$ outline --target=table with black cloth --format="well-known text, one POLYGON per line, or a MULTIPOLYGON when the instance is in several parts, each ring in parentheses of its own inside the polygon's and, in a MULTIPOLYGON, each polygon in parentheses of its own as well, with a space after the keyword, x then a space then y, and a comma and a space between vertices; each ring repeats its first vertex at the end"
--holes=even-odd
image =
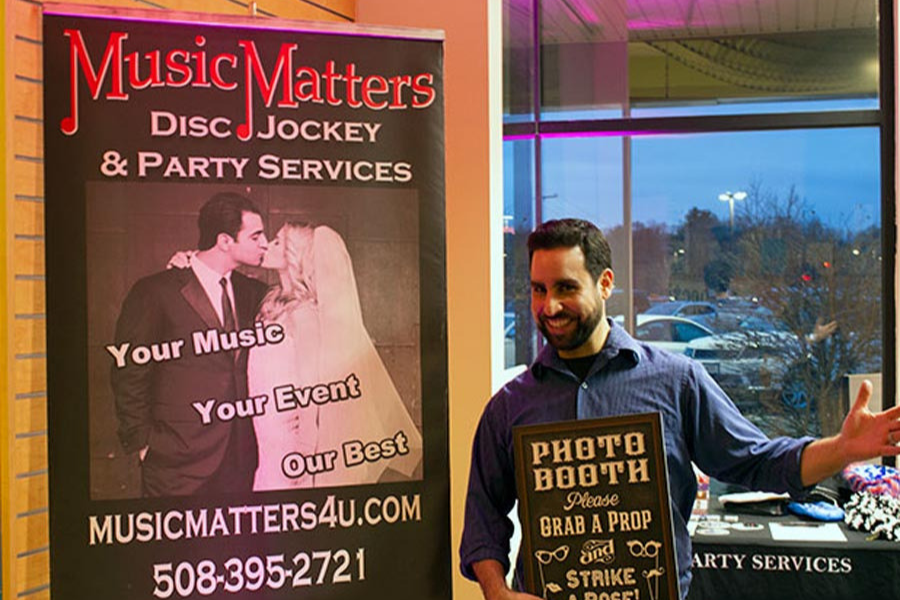
MULTIPOLYGON (((728 535, 708 535, 699 533, 706 528, 698 528, 692 536, 693 550, 693 579, 688 600, 900 600, 900 542, 869 541, 865 533, 852 530, 843 523, 838 523, 848 541, 834 542, 774 541, 771 534, 770 523, 796 523, 801 520, 794 516, 769 516, 739 515, 739 523, 760 523, 764 528, 754 531, 728 529, 728 535)), ((723 519, 727 513, 716 512, 723 519)))

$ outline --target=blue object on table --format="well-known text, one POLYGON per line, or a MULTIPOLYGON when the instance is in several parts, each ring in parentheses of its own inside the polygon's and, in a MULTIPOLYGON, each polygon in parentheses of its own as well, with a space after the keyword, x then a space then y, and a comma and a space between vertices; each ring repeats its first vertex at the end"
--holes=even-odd
POLYGON ((787 509, 792 513, 799 516, 821 521, 825 521, 829 522, 836 521, 842 521, 844 518, 844 511, 839 507, 827 502, 819 501, 817 502, 791 502, 787 504, 787 509))

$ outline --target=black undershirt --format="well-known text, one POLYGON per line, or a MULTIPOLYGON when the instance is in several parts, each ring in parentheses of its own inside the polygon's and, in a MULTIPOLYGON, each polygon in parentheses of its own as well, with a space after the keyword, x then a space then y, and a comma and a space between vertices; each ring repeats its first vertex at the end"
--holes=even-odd
POLYGON ((568 368, 575 374, 579 381, 584 381, 591 367, 600 353, 595 354, 583 357, 568 359, 563 359, 568 368))

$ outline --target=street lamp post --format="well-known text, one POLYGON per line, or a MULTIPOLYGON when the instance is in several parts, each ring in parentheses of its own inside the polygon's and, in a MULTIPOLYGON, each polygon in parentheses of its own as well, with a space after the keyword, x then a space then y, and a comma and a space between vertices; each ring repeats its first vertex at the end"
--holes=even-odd
POLYGON ((718 196, 719 200, 729 203, 730 228, 733 233, 734 227, 734 205, 735 201, 742 201, 747 197, 747 193, 742 191, 734 192, 726 191, 718 196))

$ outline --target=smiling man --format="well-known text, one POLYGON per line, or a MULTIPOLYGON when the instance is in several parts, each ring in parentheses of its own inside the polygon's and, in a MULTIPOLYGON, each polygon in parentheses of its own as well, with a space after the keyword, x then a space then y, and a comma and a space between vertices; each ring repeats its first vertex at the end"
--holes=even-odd
POLYGON ((550 344, 558 350, 560 357, 567 359, 579 358, 595 354, 600 351, 610 329, 605 319, 605 302, 609 297, 613 287, 614 277, 609 265, 611 261, 608 245, 600 244, 598 240, 585 240, 594 243, 594 247, 586 247, 586 251, 579 245, 542 249, 537 250, 537 257, 532 253, 531 276, 532 299, 531 304, 533 316, 541 332, 550 344))
POLYGON ((671 504, 681 591, 686 597, 690 582, 691 548, 687 525, 697 488, 691 461, 703 471, 723 481, 738 483, 755 490, 788 491, 799 498, 811 486, 852 462, 878 456, 900 454, 893 441, 900 440, 900 406, 875 415, 866 409, 872 386, 864 384, 838 436, 824 439, 769 438, 744 418, 699 363, 632 339, 623 328, 606 318, 606 307, 614 282, 609 245, 597 227, 584 220, 567 219, 542 223, 529 237, 533 318, 548 342, 530 368, 501 389, 486 406, 475 435, 463 535, 460 550, 462 573, 480 583, 486 600, 535 598, 515 590, 522 590, 521 560, 516 570, 514 590, 505 583, 513 524, 507 516, 516 501, 512 431, 514 426, 642 413, 659 412, 663 417, 671 504))

